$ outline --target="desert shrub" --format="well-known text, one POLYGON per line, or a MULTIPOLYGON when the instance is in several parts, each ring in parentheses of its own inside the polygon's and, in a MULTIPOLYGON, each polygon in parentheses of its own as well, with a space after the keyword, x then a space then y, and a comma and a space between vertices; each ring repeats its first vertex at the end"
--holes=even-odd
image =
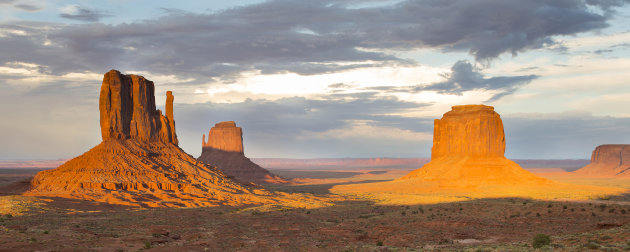
POLYGON ((615 211, 615 209, 613 208, 609 210, 609 213, 614 213, 615 211))
POLYGON ((599 238, 602 240, 608 240, 612 239, 612 237, 608 235, 605 235, 599 238))
POLYGON ((376 246, 383 246, 383 242, 381 241, 377 241, 376 246))
POLYGON ((542 215, 540 213, 536 213, 536 216, 539 217, 542 215))
POLYGON ((622 209, 621 212, 621 214, 626 214, 626 210, 624 209, 622 209))
POLYGON ((144 248, 146 249, 150 249, 151 247, 151 242, 149 241, 145 241, 145 245, 144 248))
POLYGON ((553 206, 550 204, 549 203, 547 207, 550 208, 553 206))
POLYGON ((564 204, 563 209, 567 209, 567 206, 565 205, 564 204))
POLYGON ((549 245, 551 242, 551 238, 549 235, 543 234, 538 234, 534 236, 532 246, 534 248, 540 248, 544 246, 549 245))
POLYGON ((402 210, 401 215, 405 216, 407 214, 405 213, 407 212, 403 211, 402 210))
POLYGON ((306 214, 311 214, 311 211, 307 211, 306 214))
POLYGON ((600 247, 600 245, 593 241, 589 241, 585 246, 587 249, 593 249, 591 250, 599 249, 600 247))

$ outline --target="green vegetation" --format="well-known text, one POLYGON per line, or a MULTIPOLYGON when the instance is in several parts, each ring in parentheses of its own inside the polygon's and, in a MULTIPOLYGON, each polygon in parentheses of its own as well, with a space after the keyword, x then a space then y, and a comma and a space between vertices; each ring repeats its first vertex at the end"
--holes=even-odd
POLYGON ((549 235, 543 234, 538 234, 536 235, 535 235, 533 240, 532 247, 538 249, 536 248, 541 248, 544 246, 550 245, 551 243, 551 238, 549 235))

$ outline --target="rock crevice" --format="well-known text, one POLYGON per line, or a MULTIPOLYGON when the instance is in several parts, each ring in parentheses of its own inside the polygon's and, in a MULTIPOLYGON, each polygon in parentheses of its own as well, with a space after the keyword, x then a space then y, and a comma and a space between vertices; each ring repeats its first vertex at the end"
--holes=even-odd
POLYGON ((156 110, 154 90, 154 83, 146 79, 142 76, 134 75, 124 75, 114 69, 105 74, 101 88, 99 102, 101 132, 103 140, 114 139, 137 139, 141 141, 159 141, 167 143, 179 144, 175 132, 175 126, 172 109, 172 104, 174 99, 171 91, 167 91, 166 110, 166 116, 162 115, 161 110, 156 110))

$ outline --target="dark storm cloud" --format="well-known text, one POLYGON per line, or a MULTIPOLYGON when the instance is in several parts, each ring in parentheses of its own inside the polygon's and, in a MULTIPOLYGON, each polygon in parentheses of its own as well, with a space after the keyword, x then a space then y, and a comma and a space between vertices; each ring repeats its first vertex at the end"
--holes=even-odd
POLYGON ((100 20, 101 18, 105 17, 110 16, 99 11, 83 8, 78 6, 75 13, 62 13, 58 15, 63 18, 81 21, 88 22, 96 22, 100 20))
MULTIPOLYGON (((175 11, 166 11, 164 16, 154 19, 114 25, 95 23, 57 27, 32 33, 28 37, 10 36, 0 38, 0 45, 13 51, 29 51, 31 56, 13 54, 1 56, 0 63, 21 60, 40 64, 55 61, 54 73, 87 70, 100 72, 115 67, 204 79, 226 77, 232 79, 243 71, 259 70, 265 73, 292 72, 303 74, 325 73, 360 67, 403 64, 407 65, 415 63, 381 50, 408 50, 416 48, 434 48, 440 50, 470 52, 479 62, 486 62, 504 53, 516 54, 522 51, 556 44, 552 37, 556 35, 567 35, 604 28, 611 17, 607 12, 599 14, 589 8, 598 7, 608 10, 626 3, 622 1, 595 1, 571 0, 549 1, 542 0, 522 1, 488 0, 471 1, 465 0, 409 0, 394 4, 354 8, 358 1, 299 1, 277 0, 204 14, 175 11), (42 40, 49 40, 51 44, 44 46, 42 40), (49 47, 53 48, 58 52, 50 52, 49 47)), ((80 8, 76 14, 61 14, 66 18, 85 21, 97 21, 104 16, 101 12, 80 8)))
MULTIPOLYGON (((487 91, 493 91, 497 93, 487 101, 495 101, 506 95, 513 93, 520 87, 529 83, 539 77, 536 75, 512 76, 486 77, 480 72, 479 73, 470 62, 464 61, 457 61, 451 68, 451 73, 444 73, 445 81, 438 82, 427 85, 403 86, 388 86, 370 87, 366 90, 374 90, 386 92, 401 92, 416 93, 424 91, 435 91, 442 94, 462 95, 464 92, 476 90, 487 91)), ((527 70, 537 69, 534 67, 527 70)))
POLYGON ((451 70, 452 72, 446 75, 447 80, 422 87, 417 87, 415 91, 428 90, 437 91, 438 93, 460 95, 465 91, 480 90, 498 91, 489 101, 496 100, 517 90, 519 87, 527 84, 539 76, 534 75, 518 76, 503 77, 505 76, 487 78, 482 75, 484 74, 475 71, 473 65, 465 61, 458 61, 452 66, 451 70))

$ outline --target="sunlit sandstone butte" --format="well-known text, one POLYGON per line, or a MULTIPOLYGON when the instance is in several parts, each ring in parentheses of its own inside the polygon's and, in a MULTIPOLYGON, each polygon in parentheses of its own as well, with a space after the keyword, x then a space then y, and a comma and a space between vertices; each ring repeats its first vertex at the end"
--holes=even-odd
POLYGON ((431 162, 405 176, 400 179, 418 179, 438 182, 443 185, 460 186, 476 186, 487 183, 496 184, 548 183, 546 179, 540 178, 522 168, 514 162, 504 157, 505 149, 505 136, 502 121, 499 114, 495 112, 493 107, 482 105, 464 105, 460 106, 453 106, 451 111, 444 114, 442 118, 434 120, 434 135, 431 162))
POLYGON ((526 197, 550 199, 588 198, 608 193, 621 193, 623 189, 563 184, 539 177, 523 169, 516 163, 504 157, 505 147, 505 138, 502 121, 499 114, 495 112, 493 107, 482 105, 455 106, 440 119, 434 121, 434 133, 431 162, 399 179, 387 182, 336 186, 331 189, 332 192, 346 194, 369 194, 372 199, 398 204, 438 202, 462 200, 487 197, 526 197))
POLYGON ((284 178, 274 175, 267 170, 254 163, 244 155, 242 139, 242 129, 236 126, 235 122, 231 121, 216 123, 209 132, 207 142, 205 133, 203 136, 202 143, 202 153, 198 160, 210 165, 216 166, 218 169, 242 182, 251 182, 259 184, 272 183, 270 184, 289 183, 284 178))
POLYGON ((597 146, 592 153, 591 159, 591 163, 580 169, 575 171, 575 174, 593 177, 630 177, 630 145, 626 144, 608 144, 597 146))
POLYGON ((102 142, 84 154, 72 159, 55 169, 39 172, 31 182, 31 189, 24 194, 29 195, 65 197, 136 206, 165 207, 231 205, 292 202, 299 206, 300 203, 259 188, 246 186, 230 178, 215 168, 199 162, 179 148, 176 134, 173 113, 173 94, 167 91, 166 106, 166 117, 156 108, 153 83, 141 76, 133 75, 124 75, 114 69, 104 75, 99 102, 102 142))

